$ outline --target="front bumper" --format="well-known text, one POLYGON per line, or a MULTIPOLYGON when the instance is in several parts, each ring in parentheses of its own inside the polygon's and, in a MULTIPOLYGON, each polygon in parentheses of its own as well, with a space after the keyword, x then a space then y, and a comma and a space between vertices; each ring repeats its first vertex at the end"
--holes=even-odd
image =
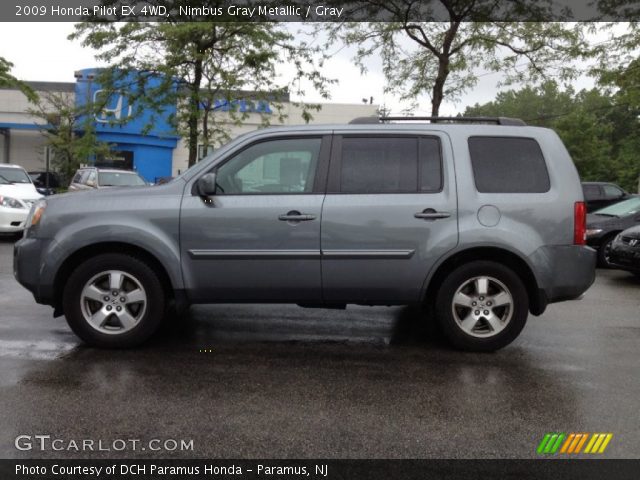
POLYGON ((529 258, 530 264, 534 266, 538 283, 541 304, 546 306, 546 304, 579 298, 595 282, 595 272, 597 253, 593 248, 586 246, 569 245, 565 246, 544 246, 535 251, 529 258))
POLYGON ((14 276, 18 282, 32 293, 37 303, 52 305, 54 304, 54 288, 53 283, 42 283, 43 253, 47 248, 50 241, 36 238, 23 238, 14 245, 13 268, 14 276))
POLYGON ((613 242, 609 257, 612 264, 617 268, 633 272, 640 272, 640 240, 633 246, 627 243, 623 243, 619 237, 613 242))
POLYGON ((29 209, 15 208, 0 207, 0 233, 14 233, 23 231, 25 227, 25 223, 29 214, 29 209))

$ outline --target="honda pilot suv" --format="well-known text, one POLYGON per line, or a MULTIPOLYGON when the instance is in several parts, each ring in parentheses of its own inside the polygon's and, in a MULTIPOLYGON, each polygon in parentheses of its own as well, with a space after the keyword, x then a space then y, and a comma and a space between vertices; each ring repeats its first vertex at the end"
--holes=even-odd
POLYGON ((55 315, 64 314, 74 332, 88 344, 104 347, 128 347, 140 344, 155 332, 169 308, 180 313, 188 304, 219 303, 291 303, 309 307, 341 308, 347 305, 422 305, 426 316, 434 316, 455 348, 487 352, 506 346, 520 334, 529 314, 541 315, 549 303, 579 298, 593 282, 596 252, 585 244, 585 207, 579 176, 562 142, 552 130, 526 126, 522 122, 500 118, 487 125, 487 119, 438 119, 425 123, 370 122, 367 118, 348 125, 278 127, 260 130, 237 138, 167 184, 59 195, 43 200, 32 208, 24 238, 15 245, 14 270, 16 279, 34 294, 36 302, 53 306, 55 315))

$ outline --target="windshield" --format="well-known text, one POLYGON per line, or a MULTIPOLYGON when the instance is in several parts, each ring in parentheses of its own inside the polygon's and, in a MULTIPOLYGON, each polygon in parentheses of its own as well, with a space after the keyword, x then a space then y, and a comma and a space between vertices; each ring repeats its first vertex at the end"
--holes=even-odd
POLYGON ((98 184, 101 186, 136 186, 145 185, 146 183, 138 174, 125 172, 99 172, 99 180, 98 184))
POLYGON ((640 211, 640 197, 636 197, 614 204, 599 210, 592 213, 600 215, 619 216, 617 217, 623 216, 630 215, 640 211))
POLYGON ((32 183, 30 178, 25 171, 20 168, 14 168, 0 167, 0 175, 6 182, 2 183, 27 184, 32 183))

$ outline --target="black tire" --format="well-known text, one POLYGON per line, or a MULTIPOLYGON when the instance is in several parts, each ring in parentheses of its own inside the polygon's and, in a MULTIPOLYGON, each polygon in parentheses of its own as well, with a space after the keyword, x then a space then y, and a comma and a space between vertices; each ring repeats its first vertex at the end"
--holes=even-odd
MULTIPOLYGON (((153 269, 137 257, 123 254, 108 253, 99 255, 80 264, 70 275, 63 291, 63 305, 67 322, 76 335, 89 345, 104 348, 127 348, 139 345, 145 341, 157 330, 163 319, 165 310, 165 294, 161 282, 153 269), (96 277, 100 280, 105 272, 110 271, 123 272, 127 276, 122 285, 122 293, 112 298, 115 303, 123 295, 127 295, 126 284, 135 285, 131 280, 138 282, 145 294, 145 302, 138 304, 116 304, 122 309, 126 308, 138 316, 136 323, 126 331, 124 326, 110 326, 106 323, 102 330, 112 329, 108 332, 100 331, 91 325, 83 312, 93 303, 84 301, 82 292, 89 282, 96 277), (118 328, 124 331, 118 334, 118 328)), ((111 307, 111 302, 103 302, 112 312, 106 321, 118 324, 118 317, 113 317, 116 307, 111 307)), ((104 278, 111 279, 107 274, 104 278)))
POLYGON ((475 261, 459 266, 445 278, 437 294, 435 305, 435 314, 444 334, 453 346, 461 350, 481 352, 495 351, 508 345, 517 337, 524 327, 528 316, 529 300, 525 286, 519 276, 509 268, 499 263, 488 261, 475 261), (477 293, 471 293, 466 297, 477 300, 478 307, 454 307, 454 295, 464 286, 477 285, 473 279, 488 278, 488 294, 476 297, 477 293), (503 306, 492 305, 498 301, 489 301, 502 291, 510 295, 511 304, 503 306), (465 331, 459 321, 477 312, 481 318, 471 320, 475 330, 465 331), (483 315, 484 312, 489 312, 493 318, 498 318, 501 330, 493 328, 483 315))
POLYGON ((597 255, 598 263, 599 268, 605 268, 610 269, 615 267, 609 262, 608 257, 611 246, 617 234, 613 234, 604 238, 601 243, 598 249, 598 257, 597 255))

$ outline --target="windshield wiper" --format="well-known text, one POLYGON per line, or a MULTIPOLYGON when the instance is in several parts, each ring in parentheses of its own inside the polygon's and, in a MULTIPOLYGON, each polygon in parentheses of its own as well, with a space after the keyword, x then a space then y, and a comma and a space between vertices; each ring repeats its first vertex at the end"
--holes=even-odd
POLYGON ((614 217, 619 218, 619 215, 603 213, 594 213, 595 215, 609 217, 614 217))

